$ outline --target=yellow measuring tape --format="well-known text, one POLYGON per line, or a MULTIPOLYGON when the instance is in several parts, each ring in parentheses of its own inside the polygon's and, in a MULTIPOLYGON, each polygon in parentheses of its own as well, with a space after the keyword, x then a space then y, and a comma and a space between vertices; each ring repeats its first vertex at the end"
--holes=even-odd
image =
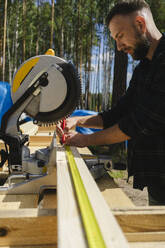
POLYGON ((84 227, 89 247, 90 248, 106 248, 105 242, 104 241, 98 224, 94 213, 90 202, 86 191, 82 180, 79 172, 73 155, 71 150, 69 146, 65 146, 66 152, 73 181, 80 210, 84 227))

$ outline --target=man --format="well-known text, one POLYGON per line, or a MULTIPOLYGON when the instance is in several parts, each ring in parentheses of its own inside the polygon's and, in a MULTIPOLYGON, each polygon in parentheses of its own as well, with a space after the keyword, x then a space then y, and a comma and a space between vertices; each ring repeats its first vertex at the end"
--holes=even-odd
MULTIPOLYGON (((118 50, 130 54, 136 60, 141 60, 135 69, 127 92, 113 109, 100 113, 96 116, 79 117, 69 118, 66 122, 66 127, 64 131, 66 136, 66 144, 80 147, 92 145, 97 145, 118 143, 123 141, 128 140, 128 176, 134 176, 134 180, 133 187, 143 190, 147 185, 150 205, 165 205, 165 73, 165 36, 156 28, 149 5, 143 0, 127 0, 119 3, 112 8, 107 18, 108 26, 112 36, 116 42, 118 50), (70 130, 76 125, 86 127, 104 128, 103 130, 89 135, 83 135, 70 130)), ((58 126, 57 131, 59 135, 62 135, 62 131, 58 126)))

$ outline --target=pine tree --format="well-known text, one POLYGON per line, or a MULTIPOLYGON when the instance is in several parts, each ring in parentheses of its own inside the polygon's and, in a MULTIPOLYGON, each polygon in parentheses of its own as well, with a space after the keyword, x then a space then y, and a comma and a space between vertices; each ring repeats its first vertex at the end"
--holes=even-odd
POLYGON ((7 20, 7 0, 5 0, 4 11, 4 25, 3 40, 3 60, 2 75, 2 80, 5 81, 5 73, 6 57, 6 36, 7 20))

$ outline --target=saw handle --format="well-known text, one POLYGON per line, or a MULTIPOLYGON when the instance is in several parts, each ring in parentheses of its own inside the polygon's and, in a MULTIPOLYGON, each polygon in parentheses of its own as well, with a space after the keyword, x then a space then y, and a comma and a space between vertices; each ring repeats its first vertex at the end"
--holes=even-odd
MULTIPOLYGON (((66 120, 64 119, 61 124, 62 131, 63 129, 64 131, 64 129, 66 125, 66 120)), ((62 144, 66 143, 65 142, 65 134, 63 134, 61 140, 62 144)))

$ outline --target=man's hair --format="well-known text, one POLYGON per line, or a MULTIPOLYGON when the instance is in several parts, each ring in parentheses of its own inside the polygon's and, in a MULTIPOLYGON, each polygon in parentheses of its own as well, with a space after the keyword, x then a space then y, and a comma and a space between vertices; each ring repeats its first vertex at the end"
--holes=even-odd
POLYGON ((124 0, 126 1, 121 1, 116 4, 110 11, 106 19, 107 26, 109 26, 109 24, 112 19, 115 15, 128 15, 136 11, 141 10, 144 8, 148 9, 149 11, 150 9, 150 8, 148 4, 143 0, 124 0))

